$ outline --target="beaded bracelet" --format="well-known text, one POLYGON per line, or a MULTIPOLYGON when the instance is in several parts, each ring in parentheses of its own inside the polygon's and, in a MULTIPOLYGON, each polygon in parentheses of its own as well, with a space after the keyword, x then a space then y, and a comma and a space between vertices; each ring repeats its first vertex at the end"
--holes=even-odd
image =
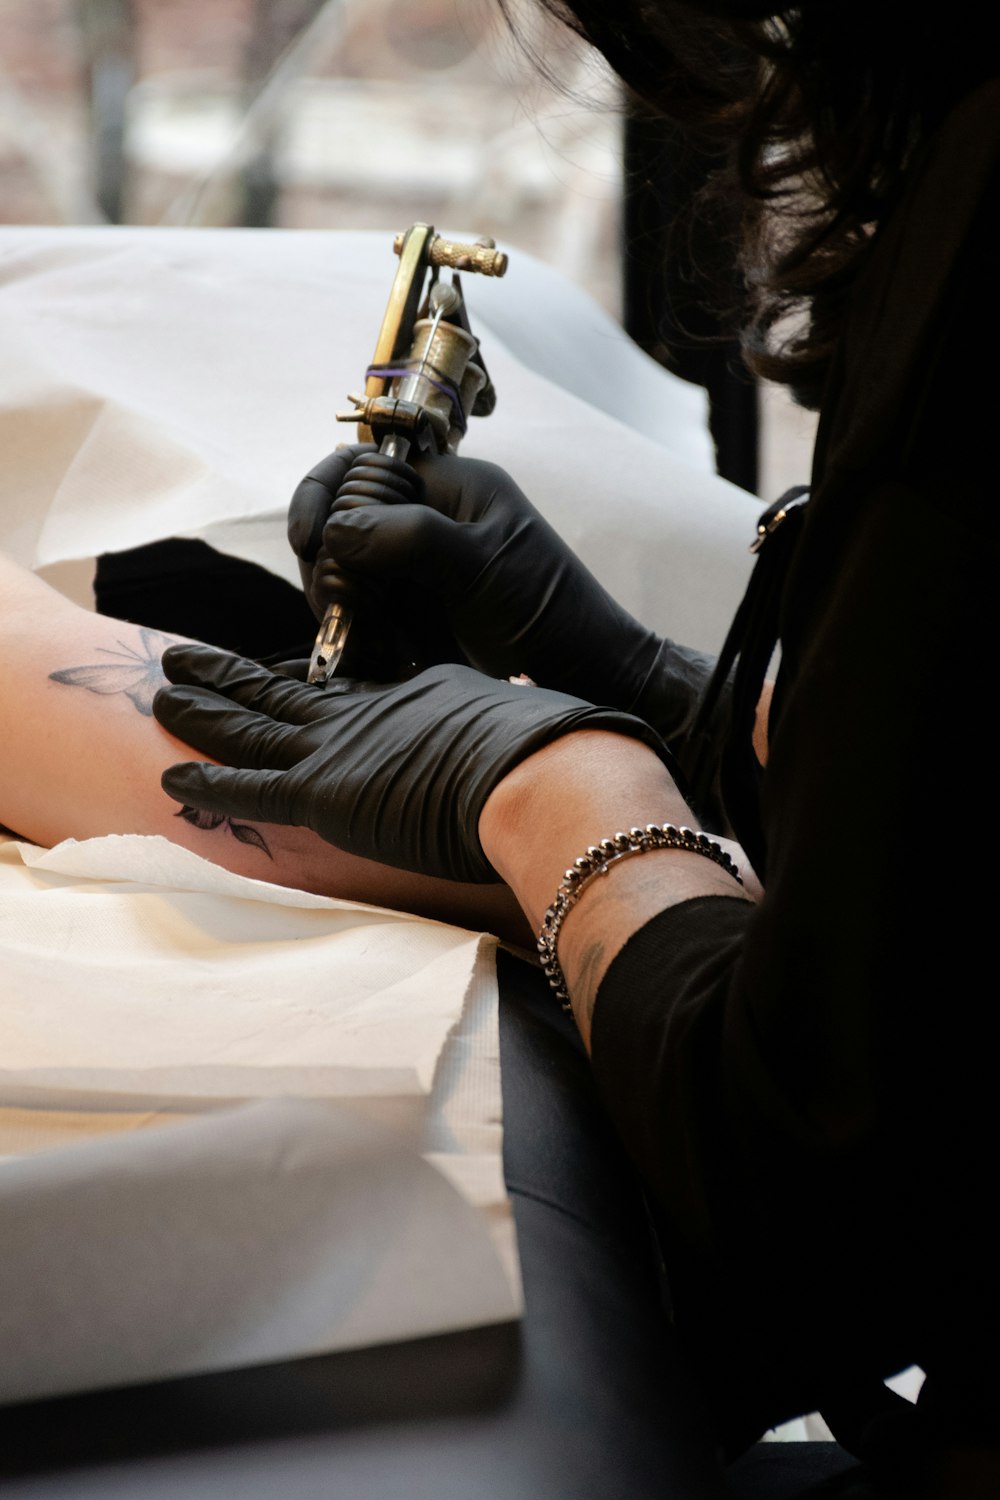
POLYGON ((542 967, 564 1010, 571 1010, 569 994, 557 954, 559 932, 566 917, 586 887, 596 878, 607 874, 612 865, 630 856, 658 849, 678 849, 702 855, 721 867, 739 883, 743 883, 738 867, 728 853, 705 833, 671 825, 648 824, 643 828, 634 827, 627 833, 619 832, 587 850, 566 872, 552 904, 546 911, 537 942, 542 967))

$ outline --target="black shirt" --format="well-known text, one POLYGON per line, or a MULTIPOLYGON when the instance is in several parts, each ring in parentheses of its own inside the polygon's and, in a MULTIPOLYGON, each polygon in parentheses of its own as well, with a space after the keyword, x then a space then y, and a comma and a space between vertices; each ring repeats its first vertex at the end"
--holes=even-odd
POLYGON ((860 1372, 886 1374, 916 1360, 931 1375, 984 1370, 996 1358, 998 1241, 992 1197, 998 1130, 998 903, 993 806, 998 780, 994 693, 1000 575, 994 366, 1000 356, 996 232, 1000 83, 972 93, 923 147, 859 277, 823 404, 810 503, 781 599, 781 656, 759 809, 727 807, 733 825, 759 814, 767 847, 767 895, 759 907, 719 897, 674 905, 638 932, 608 970, 597 999, 592 1060, 607 1106, 652 1192, 665 1243, 677 1317, 734 1447, 777 1420, 817 1406, 860 1372))

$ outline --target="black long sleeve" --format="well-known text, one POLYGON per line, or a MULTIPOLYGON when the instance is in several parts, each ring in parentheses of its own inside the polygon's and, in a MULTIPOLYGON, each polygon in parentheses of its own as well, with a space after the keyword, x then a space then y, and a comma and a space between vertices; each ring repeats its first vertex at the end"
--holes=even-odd
POLYGON ((728 727, 732 685, 729 679, 723 683, 697 743, 691 734, 717 663, 713 656, 664 638, 645 683, 631 710, 657 731, 674 754, 684 780, 684 788, 701 827, 715 833, 732 833, 722 799, 719 773, 722 747, 728 727))
POLYGON ((992 1179, 997 1142, 996 903, 990 810, 996 778, 994 683, 1000 562, 993 404, 981 363, 998 355, 996 211, 1000 86, 992 83, 966 99, 927 146, 858 281, 823 411, 811 504, 783 594, 782 653, 760 811, 767 843, 767 895, 758 908, 716 897, 670 908, 636 934, 605 975, 594 1014, 593 1063, 605 1100, 658 1205, 679 1322, 735 1438, 815 1404, 860 1364, 881 1375, 916 1359, 927 1369, 984 1368, 1000 1325, 996 1300, 997 1232, 981 1186, 992 1179))

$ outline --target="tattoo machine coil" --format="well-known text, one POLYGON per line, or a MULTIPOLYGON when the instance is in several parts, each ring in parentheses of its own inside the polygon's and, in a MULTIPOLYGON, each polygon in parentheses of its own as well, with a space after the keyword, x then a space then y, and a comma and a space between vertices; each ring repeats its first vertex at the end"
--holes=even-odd
MULTIPOLYGON (((456 453, 470 416, 488 416, 495 407, 495 391, 471 328, 458 272, 473 272, 501 278, 507 270, 507 256, 488 238, 469 245, 442 238, 431 225, 417 223, 395 238, 394 249, 399 261, 372 361, 367 370, 364 395, 349 395, 355 410, 337 414, 337 421, 357 422, 359 442, 377 442, 382 453, 404 461, 413 447, 421 452, 456 453), (452 269, 450 283, 440 280, 441 269, 452 269)), ((336 671, 347 641, 353 611, 347 598, 334 598, 326 609, 310 662, 308 682, 323 685, 336 671)), ((349 475, 339 494, 349 492, 349 475)))

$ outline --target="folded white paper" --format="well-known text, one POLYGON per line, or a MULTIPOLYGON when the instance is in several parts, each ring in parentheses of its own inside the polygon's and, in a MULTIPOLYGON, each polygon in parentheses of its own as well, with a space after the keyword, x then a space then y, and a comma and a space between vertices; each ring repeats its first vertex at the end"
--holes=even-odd
POLYGON ((0 1015, 0 1089, 96 1089, 141 1097, 221 1099, 283 1095, 335 1097, 356 1094, 395 1096, 428 1092, 444 1040, 459 1018, 482 938, 461 929, 273 886, 231 874, 159 837, 119 836, 39 851, 17 843, 2 850, 6 881, 0 917, 4 1002, 0 1015), (18 855, 30 863, 20 883, 12 878, 11 862, 18 855))
POLYGON ((432 1167, 394 1135, 334 1104, 270 1103, 30 1157, 0 1169, 0 1399, 12 1401, 294 1357, 516 1317, 519 1302, 493 1247, 487 1221, 432 1167))
POLYGON ((67 843, 47 852, 12 840, 0 843, 0 960, 5 1002, 0 1015, 0 1284, 0 1400, 15 1400, 289 1357, 507 1319, 521 1310, 516 1248, 502 1174, 498 1035, 492 941, 460 929, 237 877, 162 839, 131 836, 67 843), (234 1099, 271 1102, 234 1108, 234 1099))

